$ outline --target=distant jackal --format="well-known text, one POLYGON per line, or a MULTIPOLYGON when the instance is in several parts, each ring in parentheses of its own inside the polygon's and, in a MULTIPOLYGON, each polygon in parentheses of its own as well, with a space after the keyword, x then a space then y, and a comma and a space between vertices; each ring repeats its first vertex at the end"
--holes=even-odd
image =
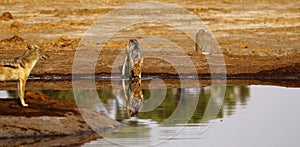
POLYGON ((43 53, 43 49, 35 45, 28 44, 27 48, 29 49, 21 56, 16 58, 4 59, 0 59, 0 81, 18 80, 18 92, 19 96, 22 106, 27 106, 29 105, 25 103, 24 98, 25 87, 26 81, 31 71, 37 62, 40 57, 43 57, 45 60, 47 56, 43 53))
POLYGON ((143 61, 142 52, 141 46, 140 46, 139 42, 135 39, 130 39, 127 46, 126 51, 126 56, 125 61, 123 65, 122 72, 122 76, 125 77, 125 76, 128 77, 129 75, 130 80, 132 80, 136 81, 140 79, 141 79, 141 69, 143 61))

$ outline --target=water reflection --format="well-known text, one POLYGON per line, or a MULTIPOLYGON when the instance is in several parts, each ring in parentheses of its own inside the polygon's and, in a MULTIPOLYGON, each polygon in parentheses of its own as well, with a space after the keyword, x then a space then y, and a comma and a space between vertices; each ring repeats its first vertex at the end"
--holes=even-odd
POLYGON ((126 110, 129 117, 137 117, 138 114, 141 110, 143 106, 144 96, 142 90, 141 80, 140 78, 136 80, 129 80, 129 84, 126 84, 124 79, 123 81, 123 86, 124 94, 126 101, 126 110), (128 85, 128 88, 126 88, 126 85, 128 85))
POLYGON ((13 98, 18 98, 18 96, 17 91, 12 91, 0 90, 0 98, 4 99, 13 98))
POLYGON ((224 106, 226 111, 227 110, 226 114, 229 116, 234 112, 237 105, 246 105, 249 97, 250 95, 249 87, 241 86, 229 86, 231 87, 227 87, 225 95, 225 99, 223 104, 223 108, 224 106))
MULTIPOLYGON (((226 117, 223 115, 232 115, 236 108, 231 106, 242 104, 246 105, 247 100, 249 97, 249 87, 241 86, 232 86, 228 87, 218 86, 213 87, 195 88, 160 89, 143 89, 144 101, 144 106, 137 118, 139 119, 133 119, 124 113, 126 105, 121 105, 126 103, 124 98, 122 98, 122 90, 116 91, 117 101, 113 98, 106 100, 106 107, 113 111, 106 111, 110 116, 122 122, 124 126, 114 131, 115 133, 105 136, 107 141, 115 144, 143 146, 149 144, 153 145, 169 139, 176 140, 182 139, 185 137, 188 139, 199 139, 200 125, 205 127, 210 124, 205 121, 210 121, 216 117, 209 117, 210 120, 206 120, 204 111, 205 112, 209 103, 218 107, 222 102, 218 101, 220 99, 214 99, 219 91, 225 90, 226 92, 223 105, 216 118, 220 118, 226 117), (147 106, 145 101, 154 99, 150 95, 154 93, 157 94, 162 94, 163 100, 156 109, 149 111, 143 111, 147 106), (191 107, 191 99, 196 98, 198 99, 196 110, 191 107), (171 120, 171 124, 165 125, 165 121, 169 119, 175 113, 178 115, 171 120), (194 112, 191 118, 187 118, 185 115, 190 112, 194 112), (177 133, 184 134, 176 137, 177 133), (176 110, 179 106, 181 110, 176 110), (188 121, 188 125, 184 123, 188 121), (213 90, 216 93, 212 93, 213 90)), ((97 142, 106 146, 105 141, 102 140, 97 142)))
MULTIPOLYGON (((98 90, 97 92, 103 105, 99 106, 94 106, 95 102, 93 101, 87 101, 90 99, 83 99, 81 103, 90 106, 97 107, 97 111, 102 111, 106 113, 111 117, 117 120, 122 121, 129 118, 131 116, 136 116, 137 112, 139 112, 138 119, 151 119, 157 122, 162 122, 172 114, 178 106, 180 98, 185 99, 199 95, 199 99, 197 107, 195 113, 189 121, 191 123, 199 123, 202 118, 211 95, 211 89, 212 87, 196 88, 161 89, 141 89, 141 81, 137 82, 130 82, 127 87, 125 92, 122 90, 117 90, 114 92, 108 89, 104 90, 98 90), (140 112, 142 108, 143 107, 143 100, 144 98, 146 102, 151 96, 151 93, 162 94, 164 98, 157 108, 147 112, 140 112)), ((250 91, 248 86, 227 86, 226 89, 224 101, 221 109, 217 117, 222 119, 224 113, 229 116, 233 114, 237 105, 246 105, 250 95, 250 91)), ((40 91, 52 98, 68 101, 74 101, 74 96, 72 90, 45 90, 40 91)), ((17 91, 8 91, 2 90, 0 93, 0 98, 17 98, 17 91)), ((90 97, 92 92, 87 90, 82 94, 86 95, 83 97, 90 97)), ((188 110, 190 106, 185 106, 184 109, 188 110)), ((223 88, 221 87, 213 87, 215 88, 223 88)), ((147 110, 147 106, 144 106, 145 107, 147 110)))
MULTIPOLYGON (((249 100, 250 90, 248 86, 232 86, 224 87, 220 86, 197 88, 150 89, 142 89, 140 81, 136 82, 128 83, 125 91, 122 89, 118 89, 114 91, 109 89, 102 90, 98 90, 95 95, 95 91, 85 90, 80 91, 82 96, 77 102, 88 107, 105 113, 110 117, 121 122, 126 125, 116 130, 111 134, 104 136, 109 140, 118 143, 130 144, 134 143, 136 145, 154 144, 163 140, 177 140, 185 138, 192 139, 199 139, 199 126, 206 126, 210 123, 205 122, 216 118, 211 118, 205 119, 205 112, 209 103, 213 105, 218 106, 222 103, 222 107, 218 113, 217 118, 223 118, 232 115, 238 109, 237 105, 245 106, 249 100), (223 103, 218 101, 220 99, 213 99, 218 92, 225 90, 225 95, 223 103), (177 115, 170 124, 165 125, 165 122, 177 111, 177 115), (197 105, 196 110, 190 107, 196 97, 197 101, 197 105), (146 101, 155 103, 155 109, 150 109, 146 101), (193 112, 192 117, 186 117, 185 114, 193 112), (140 103, 135 103, 131 101, 134 99, 138 99, 140 103), (134 118, 130 117, 137 114, 133 111, 139 111, 138 115, 134 118), (97 93, 101 101, 101 105, 98 101, 97 93), (176 137, 179 132, 184 135, 176 137), (91 97, 96 97, 96 99, 91 99, 91 97), (180 110, 176 109, 180 106, 180 110), (188 125, 184 123, 188 121, 188 125)), ((53 91, 40 91, 52 98, 68 101, 74 101, 73 95, 73 91, 69 90, 53 91)), ((98 140, 97 143, 104 144, 103 140, 98 140)))
MULTIPOLYGON (((228 116, 232 115, 235 111, 237 105, 246 105, 250 95, 250 91, 248 86, 238 86, 216 87, 192 88, 164 89, 141 89, 141 82, 133 82, 128 86, 125 92, 122 90, 115 90, 114 92, 111 90, 98 90, 97 92, 103 105, 99 106, 94 106, 96 102, 92 101, 87 101, 90 99, 85 99, 80 102, 88 106, 96 107, 97 110, 107 113, 108 116, 119 121, 124 121, 137 113, 133 112, 139 110, 138 119, 150 119, 158 123, 162 122, 172 115, 178 106, 181 98, 183 100, 180 105, 184 105, 181 116, 185 114, 184 112, 190 109, 188 105, 184 103, 184 100, 192 97, 199 96, 199 98, 195 113, 189 121, 189 123, 200 123, 209 101, 211 97, 214 93, 211 93, 211 89, 214 88, 219 89, 226 88, 225 96, 222 107, 217 116, 217 118, 222 118, 224 114, 228 116), (145 112, 141 112, 140 109, 147 109, 147 106, 143 106, 142 102, 143 98, 147 101, 151 97, 151 93, 155 93, 153 91, 157 94, 163 94, 164 98, 160 104, 154 109, 150 111, 145 112)), ((50 97, 58 99, 63 100, 73 101, 73 91, 41 91, 50 97)), ((84 91, 84 97, 89 97, 92 92, 87 90, 88 91, 84 91)), ((214 102, 216 106, 221 102, 214 102)))
MULTIPOLYGON (((191 119, 190 118, 189 123, 200 123, 202 119, 210 98, 213 93, 211 93, 211 87, 206 87, 200 89, 196 88, 174 89, 168 89, 164 100, 158 108, 152 111, 139 114, 139 118, 143 119, 147 119, 151 118, 157 122, 161 122, 168 118, 175 110, 179 103, 180 98, 183 99, 187 99, 196 95, 200 92, 198 104, 195 112, 191 119)), ((222 108, 219 112, 217 117, 222 118, 225 110, 227 115, 231 115, 235 110, 235 106, 240 103, 246 106, 247 99, 249 96, 249 87, 243 86, 230 86, 226 88, 226 93, 223 104, 222 108)), ((150 97, 150 90, 144 90, 145 100, 150 97)), ((188 105, 182 108, 187 110, 190 109, 188 105)), ((223 87, 213 87, 216 88, 225 88, 223 87)), ((216 102, 215 101, 216 105, 220 102, 216 102)), ((181 114, 184 115, 184 113, 181 114)))

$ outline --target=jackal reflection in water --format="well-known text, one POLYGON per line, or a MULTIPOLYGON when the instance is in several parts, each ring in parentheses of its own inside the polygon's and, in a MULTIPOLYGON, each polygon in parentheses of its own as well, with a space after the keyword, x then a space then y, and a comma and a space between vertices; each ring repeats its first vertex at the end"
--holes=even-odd
POLYGON ((142 90, 141 78, 137 80, 129 80, 127 91, 124 84, 126 83, 124 81, 123 83, 123 87, 126 100, 126 110, 128 114, 129 117, 136 117, 141 110, 143 106, 144 96, 142 90))

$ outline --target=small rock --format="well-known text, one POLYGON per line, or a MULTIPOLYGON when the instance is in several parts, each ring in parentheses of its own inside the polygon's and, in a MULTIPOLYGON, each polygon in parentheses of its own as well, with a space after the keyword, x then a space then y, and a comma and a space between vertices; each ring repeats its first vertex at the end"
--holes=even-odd
POLYGON ((62 48, 65 47, 72 45, 72 40, 70 39, 66 36, 62 36, 52 42, 52 45, 58 47, 62 48))
POLYGON ((17 35, 12 36, 14 37, 8 38, 7 38, 0 40, 0 42, 24 42, 24 39, 21 37, 17 35))
POLYGON ((53 101, 52 99, 45 95, 41 93, 37 92, 26 92, 25 95, 27 98, 34 99, 44 100, 53 101))
POLYGON ((242 49, 244 49, 248 48, 248 43, 244 42, 240 45, 241 50, 242 49))
POLYGON ((14 22, 11 24, 11 28, 19 28, 23 26, 24 24, 20 22, 14 22))
POLYGON ((13 19, 13 17, 11 13, 9 12, 4 12, 1 17, 2 20, 6 20, 7 21, 11 19, 13 19))

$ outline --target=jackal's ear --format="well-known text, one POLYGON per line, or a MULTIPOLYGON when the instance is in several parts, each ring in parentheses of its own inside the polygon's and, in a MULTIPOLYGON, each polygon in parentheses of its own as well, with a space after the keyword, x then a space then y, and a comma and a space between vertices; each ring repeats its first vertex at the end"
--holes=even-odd
POLYGON ((28 44, 27 46, 29 50, 34 49, 39 49, 39 46, 31 44, 28 44))
POLYGON ((132 43, 138 41, 135 39, 130 39, 129 42, 132 43))
POLYGON ((29 50, 34 49, 34 45, 30 44, 28 44, 27 47, 29 50))

